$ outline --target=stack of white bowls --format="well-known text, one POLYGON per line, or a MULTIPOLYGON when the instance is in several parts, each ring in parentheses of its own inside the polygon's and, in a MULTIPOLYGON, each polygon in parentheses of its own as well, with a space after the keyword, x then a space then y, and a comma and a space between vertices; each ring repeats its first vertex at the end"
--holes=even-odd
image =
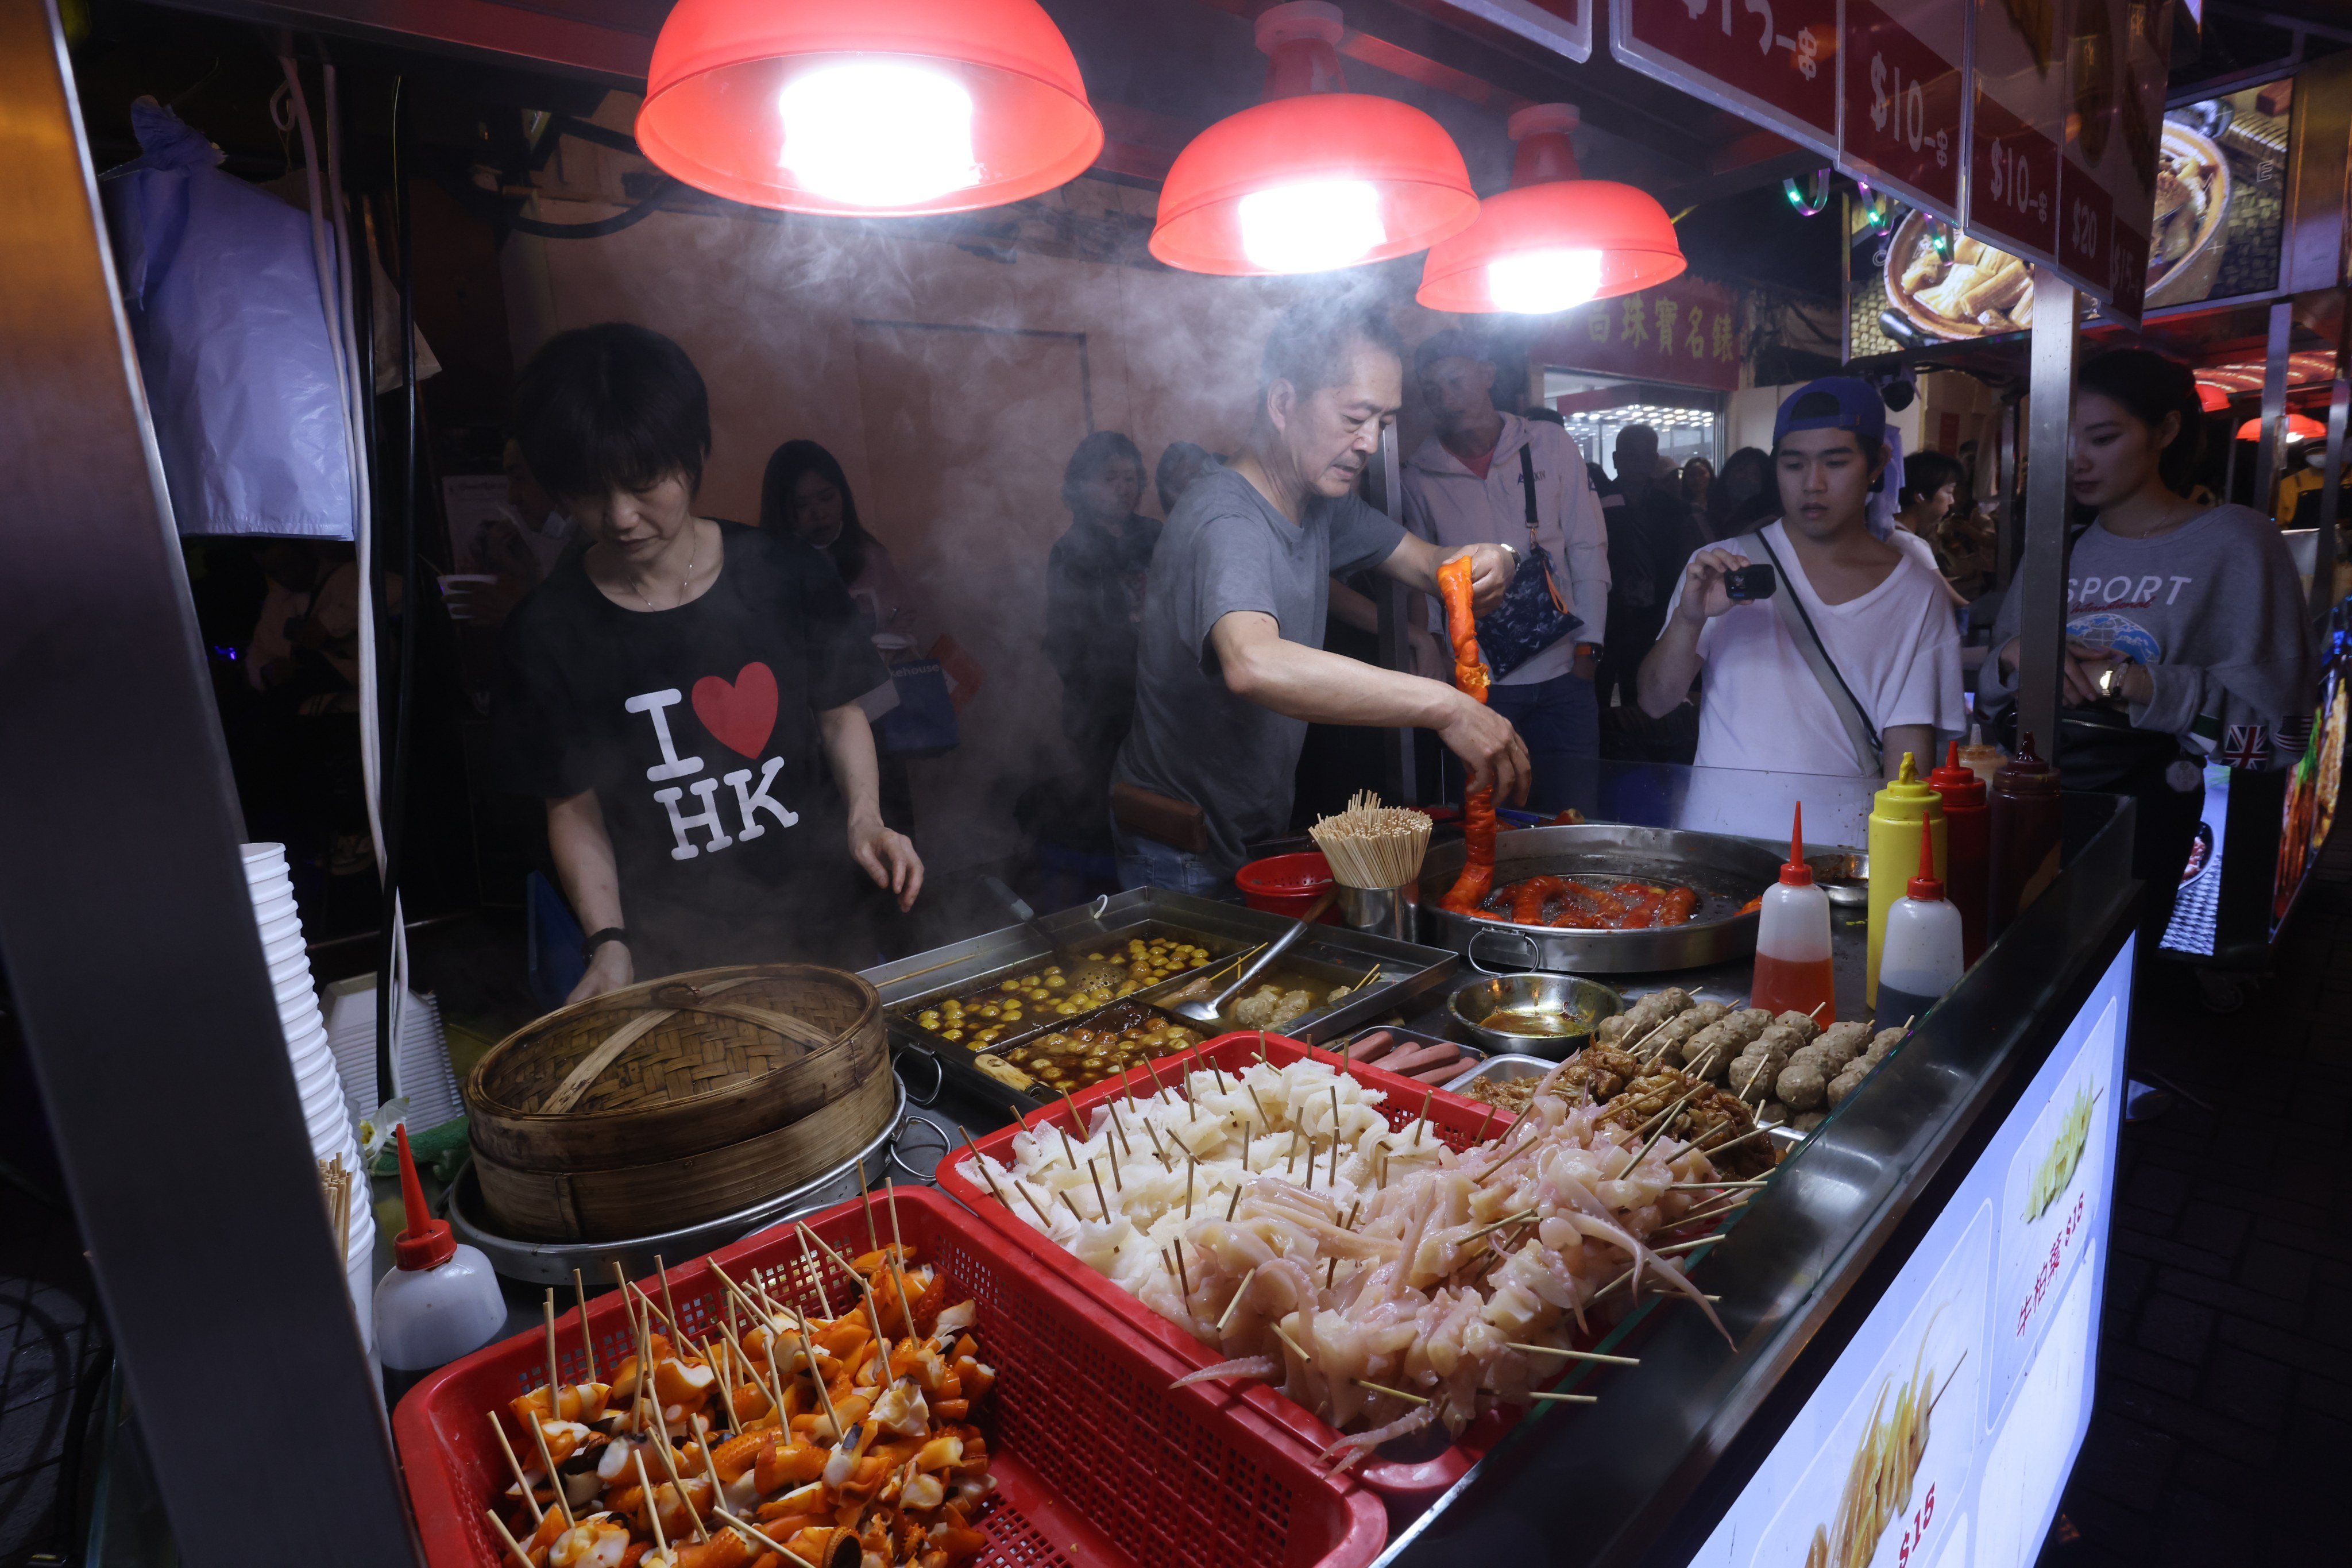
POLYGON ((371 1193, 344 1092, 318 1003, 283 845, 262 843, 243 846, 243 859, 257 925, 277 999, 283 1035, 316 1159, 328 1162, 340 1153, 352 1178, 346 1275, 364 1339, 372 1344, 373 1255, 375 1230, 371 1193))

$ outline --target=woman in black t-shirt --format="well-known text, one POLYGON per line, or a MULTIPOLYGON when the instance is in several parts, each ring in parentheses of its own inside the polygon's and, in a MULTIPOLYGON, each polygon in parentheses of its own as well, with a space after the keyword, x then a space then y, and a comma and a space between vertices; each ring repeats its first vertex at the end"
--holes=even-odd
POLYGON ((545 800, 551 857, 589 942, 589 965, 572 1001, 658 974, 724 963, 806 959, 859 967, 874 961, 858 870, 910 908, 923 871, 912 844, 880 820, 873 737, 856 700, 887 679, 835 570, 817 551, 739 525, 695 517, 690 505, 710 443, 707 390, 678 345, 647 329, 613 323, 562 333, 543 346, 517 379, 515 431, 531 469, 594 540, 586 551, 565 558, 507 623, 496 709, 510 786, 545 800))

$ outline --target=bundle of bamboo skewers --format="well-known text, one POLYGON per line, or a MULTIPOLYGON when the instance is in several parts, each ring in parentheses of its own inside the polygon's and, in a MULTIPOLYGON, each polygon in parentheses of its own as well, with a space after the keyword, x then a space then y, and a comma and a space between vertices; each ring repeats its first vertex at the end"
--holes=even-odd
POLYGON ((1382 806, 1376 792, 1359 791, 1342 813, 1319 818, 1309 830, 1339 884, 1359 889, 1381 889, 1402 887, 1418 879, 1433 826, 1431 817, 1413 808, 1382 806))

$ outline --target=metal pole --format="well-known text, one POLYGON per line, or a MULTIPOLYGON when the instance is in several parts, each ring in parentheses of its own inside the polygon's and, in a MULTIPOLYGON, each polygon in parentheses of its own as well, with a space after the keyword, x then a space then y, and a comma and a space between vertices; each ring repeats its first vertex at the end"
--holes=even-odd
MULTIPOLYGON (((2259 510, 2274 510, 2276 487, 2283 467, 2290 347, 2294 324, 2292 301, 2281 299, 2271 307, 2252 505, 2259 510)), ((2292 519, 2277 519, 2283 527, 2292 519)))
POLYGON ((320 1556, 372 1568, 416 1561, 394 1457, 322 1196, 238 852, 240 815, 103 226, 54 4, 0 5, 0 492, 10 499, 0 556, 0 953, 110 1331, 150 1439, 146 1457, 183 1560, 198 1563, 303 1562, 320 1556), (173 1167, 201 1145, 201 1176, 173 1167))
POLYGON ((2019 491, 2021 447, 2022 444, 2023 404, 2014 394, 2004 395, 1997 421, 1999 507, 1996 535, 1998 586, 2005 590, 2011 584, 2016 572, 2021 509, 2019 491))
MULTIPOLYGON (((1403 584, 1380 576, 1376 599, 1379 619, 1380 659, 1384 668, 1402 670, 1408 667, 1405 644, 1411 591, 1403 584)), ((1407 727, 1387 731, 1383 747, 1383 788, 1390 803, 1419 804, 1416 762, 1416 731, 1407 727)), ((1382 428, 1381 460, 1381 506, 1389 517, 1402 523, 1401 449, 1396 426, 1392 422, 1382 428)))
POLYGON ((2032 735, 2042 756, 2055 757, 2065 616, 2065 552, 2069 501, 2071 405, 2078 344, 2075 289, 2042 270, 2034 285, 2024 526, 2018 577, 2011 591, 2020 595, 2021 651, 2018 701, 2020 733, 2032 735))
POLYGON ((2335 567, 2340 552, 2338 525, 2340 511, 2340 485, 2344 475, 2348 419, 2352 419, 2352 384, 2339 357, 2337 374, 2332 385, 2314 564, 2309 603, 2314 620, 2322 619, 2336 601, 2335 567))

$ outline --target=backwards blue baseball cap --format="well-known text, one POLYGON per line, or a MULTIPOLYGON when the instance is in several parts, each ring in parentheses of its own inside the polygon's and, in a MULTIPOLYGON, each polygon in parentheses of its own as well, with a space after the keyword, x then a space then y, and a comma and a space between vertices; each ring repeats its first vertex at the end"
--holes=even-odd
POLYGON ((1873 457, 1885 439, 1886 407, 1880 392, 1866 380, 1841 375, 1818 379, 1801 387, 1783 401, 1777 411, 1773 435, 1774 450, 1790 433, 1822 429, 1841 429, 1855 431, 1865 454, 1873 457))

